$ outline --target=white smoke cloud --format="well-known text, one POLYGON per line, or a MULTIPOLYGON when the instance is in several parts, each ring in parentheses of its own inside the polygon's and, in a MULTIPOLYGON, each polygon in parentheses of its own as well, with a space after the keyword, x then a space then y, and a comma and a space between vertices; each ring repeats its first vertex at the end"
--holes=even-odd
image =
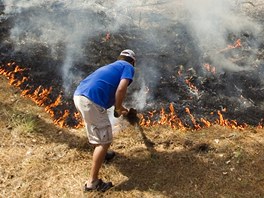
MULTIPOLYGON (((48 47, 51 51, 54 58, 59 55, 58 47, 62 42, 65 46, 64 61, 61 67, 64 82, 64 86, 67 91, 74 77, 70 71, 77 59, 80 60, 85 56, 83 48, 87 41, 94 36, 107 31, 114 32, 119 30, 122 25, 127 25, 136 26, 142 33, 142 37, 145 41, 144 44, 150 46, 130 46, 146 52, 147 50, 160 49, 160 53, 171 52, 171 46, 174 39, 178 39, 177 35, 171 38, 167 37, 168 33, 168 28, 180 23, 184 25, 187 29, 198 49, 203 53, 209 55, 213 63, 219 68, 234 70, 242 70, 240 67, 217 52, 228 45, 227 41, 228 31, 238 35, 241 31, 248 30, 257 35, 260 30, 259 25, 245 15, 239 12, 237 8, 237 1, 233 0, 223 0, 219 1, 209 0, 177 0, 173 1, 165 0, 147 0, 141 1, 137 0, 133 1, 120 0, 116 1, 112 0, 107 1, 93 0, 45 0, 41 1, 37 0, 3 0, 6 16, 22 13, 24 18, 16 20, 10 36, 18 50, 40 43, 48 47), (105 21, 99 20, 97 15, 105 15, 105 21)), ((143 89, 138 92, 136 99, 140 94, 140 102, 138 108, 142 108, 146 100, 145 87, 143 83, 143 89)), ((145 72, 149 75, 144 76, 144 83, 153 78, 150 74, 156 75, 159 71, 153 71, 155 67, 150 65, 148 68, 150 72, 145 72)), ((152 60, 152 63, 162 66, 159 57, 152 56, 158 60, 152 60)), ((141 66, 149 64, 142 55, 141 66)), ((179 34, 172 31, 171 34, 179 34)), ((176 53, 175 60, 178 58, 176 53)))
MULTIPOLYGON (((237 65, 218 53, 221 49, 225 48, 231 44, 227 42, 228 33, 232 33, 239 36, 242 31, 247 31, 249 30, 256 35, 260 33, 260 28, 259 24, 258 24, 242 13, 237 9, 238 7, 237 1, 223 0, 219 1, 207 0, 185 0, 184 3, 184 9, 188 15, 186 23, 190 29, 193 37, 198 44, 199 48, 205 53, 209 54, 212 60, 218 67, 218 70, 222 68, 239 71, 242 68, 237 65)), ((242 69, 249 69, 246 67, 242 69)))
POLYGON ((132 98, 133 96, 133 107, 139 110, 141 110, 145 108, 147 103, 148 93, 148 87, 146 85, 144 80, 143 80, 140 87, 140 90, 133 93, 132 98))
POLYGON ((72 82, 73 77, 70 71, 76 60, 80 61, 84 57, 83 50, 86 41, 97 34, 99 36, 100 32, 116 31, 120 25, 125 24, 132 21, 131 14, 132 10, 127 9, 135 4, 133 1, 129 3, 125 1, 105 1, 107 2, 86 0, 87 1, 79 0, 75 1, 53 0, 40 1, 36 0, 29 1, 25 0, 4 0, 3 3, 5 6, 5 11, 6 16, 19 14, 23 12, 23 19, 17 19, 11 31, 10 37, 14 44, 15 44, 16 50, 28 50, 33 46, 39 44, 46 46, 51 50, 53 58, 59 55, 58 45, 62 43, 65 47, 65 60, 62 65, 61 70, 63 75, 64 87, 67 92, 72 82), (116 19, 108 25, 98 19, 96 14, 105 14, 109 19, 114 18, 116 19))

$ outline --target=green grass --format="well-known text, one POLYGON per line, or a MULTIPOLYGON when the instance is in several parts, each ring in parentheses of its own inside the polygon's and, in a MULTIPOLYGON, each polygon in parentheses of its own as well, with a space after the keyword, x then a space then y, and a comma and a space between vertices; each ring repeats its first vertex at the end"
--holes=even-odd
POLYGON ((24 133, 29 133, 36 132, 37 130, 38 122, 35 116, 26 114, 21 114, 21 112, 19 113, 14 113, 10 118, 9 124, 15 128, 15 129, 24 133))
POLYGON ((25 133, 30 133, 38 131, 38 120, 36 115, 23 112, 17 110, 15 106, 11 107, 12 106, 1 103, 0 106, 0 112, 1 116, 0 117, 1 121, 5 122, 6 127, 10 129, 25 133))

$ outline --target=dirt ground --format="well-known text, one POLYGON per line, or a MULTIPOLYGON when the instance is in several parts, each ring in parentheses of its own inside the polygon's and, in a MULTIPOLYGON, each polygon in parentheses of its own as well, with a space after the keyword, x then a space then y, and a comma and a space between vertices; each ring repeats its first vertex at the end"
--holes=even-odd
MULTIPOLYGON (((48 114, 44 111, 44 107, 40 107, 27 98, 21 97, 19 90, 9 85, 7 79, 0 75, 0 198, 73 198, 100 197, 113 198, 117 197, 124 198, 238 198, 264 198, 264 129, 251 127, 241 130, 231 129, 217 125, 199 130, 175 130, 168 127, 161 127, 143 128, 143 131, 150 140, 156 144, 151 148, 145 145, 138 128, 131 126, 125 121, 121 119, 111 149, 117 153, 116 157, 109 163, 103 165, 100 176, 104 181, 113 181, 114 187, 105 193, 94 192, 84 193, 83 188, 85 182, 88 177, 91 164, 92 148, 88 143, 84 128, 76 129, 61 128, 53 124, 48 114)), ((241 9, 249 13, 262 22, 264 5, 262 0, 240 2, 241 9)))
POLYGON ((143 128, 143 132, 156 145, 151 149, 145 145, 138 129, 121 120, 119 125, 120 131, 116 135, 111 149, 118 154, 111 162, 103 165, 100 176, 104 180, 113 182, 114 187, 105 193, 92 192, 88 193, 83 193, 83 185, 88 176, 91 161, 92 149, 88 143, 84 129, 64 129, 55 126, 42 107, 38 107, 28 99, 20 96, 20 91, 9 85, 5 77, 0 76, 0 124, 1 128, 0 137, 0 198, 15 197, 67 197, 71 198, 80 197, 179 197, 192 197, 247 198, 251 197, 258 198, 264 197, 264 129, 250 128, 243 130, 233 130, 223 127, 215 126, 197 131, 187 130, 175 130, 165 127, 143 128))

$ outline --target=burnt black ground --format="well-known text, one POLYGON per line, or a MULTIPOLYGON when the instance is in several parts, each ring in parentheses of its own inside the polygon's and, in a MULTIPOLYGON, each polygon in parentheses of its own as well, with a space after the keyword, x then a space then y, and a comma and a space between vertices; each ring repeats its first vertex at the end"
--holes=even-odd
MULTIPOLYGON (((226 51, 222 54, 228 58, 242 57, 237 63, 241 68, 250 65, 253 69, 242 71, 227 71, 223 70, 215 74, 206 71, 203 67, 203 63, 210 63, 210 59, 198 50, 195 41, 192 40, 190 34, 184 24, 178 23, 171 27, 164 33, 165 37, 161 39, 157 38, 160 48, 153 46, 144 39, 142 29, 135 27, 125 26, 119 31, 112 34, 109 41, 102 42, 105 36, 106 31, 99 32, 96 36, 86 42, 85 47, 86 55, 85 59, 80 61, 76 60, 74 66, 70 71, 76 78, 70 86, 70 89, 65 92, 62 85, 63 81, 60 68, 65 58, 65 46, 62 44, 58 45, 59 56, 54 60, 51 55, 51 49, 41 44, 31 46, 30 50, 22 47, 19 51, 15 51, 14 47, 9 38, 9 34, 13 24, 19 21, 26 20, 27 16, 43 10, 38 10, 41 8, 32 8, 23 10, 18 14, 2 19, 0 24, 1 34, 0 38, 1 42, 0 49, 2 69, 7 70, 11 69, 5 66, 10 62, 14 62, 23 68, 27 68, 23 75, 29 76, 30 80, 20 85, 21 90, 30 88, 32 93, 41 85, 44 88, 54 87, 49 99, 45 105, 48 105, 54 101, 59 94, 62 94, 62 104, 54 109, 57 119, 61 116, 61 111, 70 110, 70 115, 66 123, 69 127, 74 126, 79 122, 72 116, 76 111, 73 105, 72 98, 72 94, 80 79, 84 77, 99 67, 110 62, 114 61, 120 51, 131 43, 138 47, 134 50, 138 53, 138 66, 134 82, 129 90, 127 104, 125 105, 133 107, 132 96, 134 92, 141 89, 141 79, 147 76, 151 76, 146 82, 146 86, 149 90, 145 107, 139 112, 145 114, 154 109, 158 110, 163 107, 169 112, 168 108, 170 103, 174 104, 175 111, 183 122, 188 127, 193 127, 189 116, 185 111, 185 107, 189 109, 199 123, 200 117, 212 121, 218 118, 217 111, 221 111, 223 115, 225 119, 235 120, 240 124, 246 124, 255 126, 263 122, 264 112, 263 106, 264 92, 263 80, 262 78, 264 71, 264 54, 263 50, 264 42, 256 45, 256 39, 250 31, 237 34, 230 33, 227 39, 230 44, 234 43, 237 39, 241 39, 242 47, 226 51), (250 62, 243 62, 243 57, 250 55, 254 50, 256 55, 250 62), (173 40, 171 45, 164 47, 165 40, 173 40), (192 89, 186 82, 187 79, 196 89, 192 89), (210 114, 214 111, 214 115, 210 114), (228 111, 222 111, 224 109, 228 111)), ((97 16, 98 21, 105 23, 109 23, 113 19, 106 19, 104 14, 96 12, 92 15, 97 16)), ((144 36, 148 31, 151 36, 152 29, 145 29, 144 36)), ((155 120, 159 116, 158 114, 152 118, 155 120)), ((23 76, 17 76, 18 80, 23 76)))

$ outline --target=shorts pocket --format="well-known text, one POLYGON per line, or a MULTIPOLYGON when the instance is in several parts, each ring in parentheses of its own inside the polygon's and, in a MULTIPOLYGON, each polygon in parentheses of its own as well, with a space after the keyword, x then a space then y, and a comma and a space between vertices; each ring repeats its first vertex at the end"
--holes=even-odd
POLYGON ((104 108, 96 104, 94 104, 96 108, 99 112, 103 114, 107 112, 107 109, 104 108))
POLYGON ((111 125, 109 125, 102 127, 99 128, 99 127, 92 125, 91 128, 91 133, 89 135, 89 139, 91 143, 102 144, 111 143, 112 141, 112 130, 111 125))

